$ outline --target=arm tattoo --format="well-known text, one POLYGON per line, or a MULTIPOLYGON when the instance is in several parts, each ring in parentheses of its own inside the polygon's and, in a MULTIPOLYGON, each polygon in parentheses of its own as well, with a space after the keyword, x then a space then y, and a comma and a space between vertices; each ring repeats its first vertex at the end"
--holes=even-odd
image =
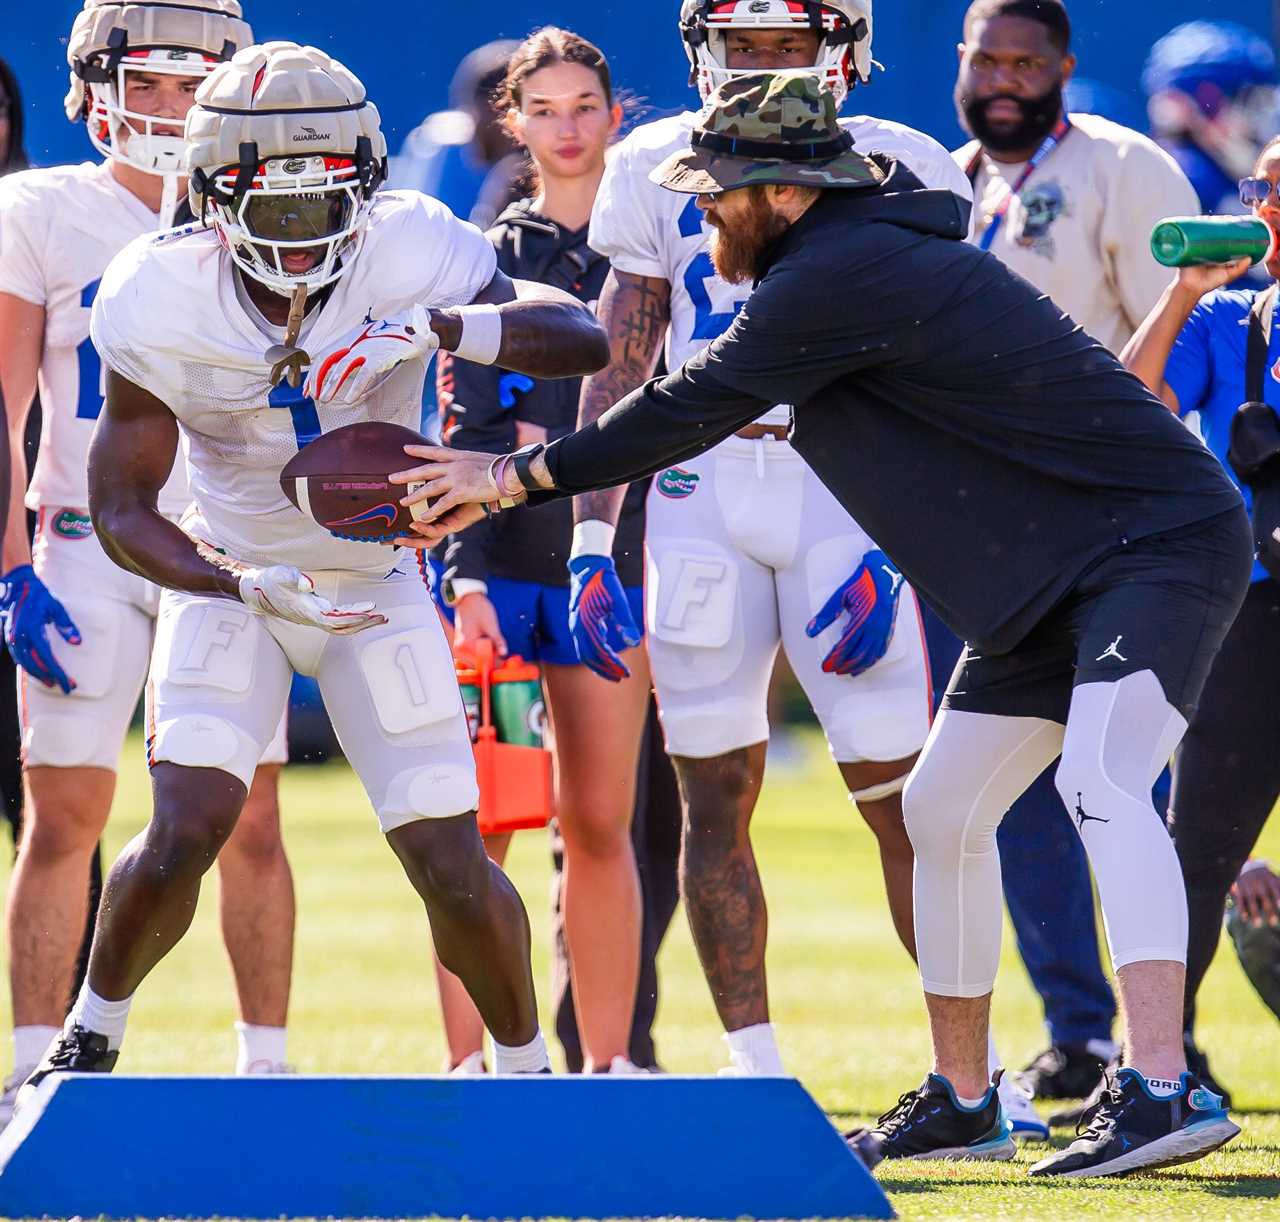
MULTIPOLYGON (((601 296, 597 314, 610 339, 610 365, 583 381, 577 427, 586 427, 651 376, 659 347, 670 320, 670 285, 663 280, 611 271, 601 296)), ((626 486, 581 494, 574 498, 575 522, 597 519, 616 523, 626 492, 626 486)))

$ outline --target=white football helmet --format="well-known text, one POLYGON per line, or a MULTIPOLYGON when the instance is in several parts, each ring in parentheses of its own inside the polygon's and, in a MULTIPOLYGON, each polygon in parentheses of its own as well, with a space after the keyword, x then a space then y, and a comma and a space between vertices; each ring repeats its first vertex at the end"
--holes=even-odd
POLYGON ((100 153, 155 175, 178 175, 184 166, 184 139, 178 134, 162 134, 161 128, 182 128, 182 120, 126 110, 128 72, 203 77, 254 40, 249 26, 242 20, 239 0, 182 0, 124 3, 113 0, 88 0, 75 20, 69 42, 70 88, 64 103, 69 120, 85 119, 90 140, 100 153))
POLYGON ((286 296, 301 284, 314 291, 339 279, 358 252, 367 224, 370 199, 387 174, 387 146, 376 107, 368 100, 362 83, 342 65, 316 48, 280 41, 248 48, 217 68, 200 89, 186 122, 188 189, 192 212, 212 225, 240 271, 286 296), (315 258, 312 267, 290 268, 305 253, 315 258))
POLYGON ((692 68, 690 84, 696 84, 704 101, 723 83, 755 69, 731 69, 726 66, 725 34, 728 30, 793 29, 812 30, 821 36, 820 51, 813 70, 834 93, 838 109, 855 83, 869 83, 872 66, 878 66, 871 56, 872 0, 682 0, 680 30, 692 68))

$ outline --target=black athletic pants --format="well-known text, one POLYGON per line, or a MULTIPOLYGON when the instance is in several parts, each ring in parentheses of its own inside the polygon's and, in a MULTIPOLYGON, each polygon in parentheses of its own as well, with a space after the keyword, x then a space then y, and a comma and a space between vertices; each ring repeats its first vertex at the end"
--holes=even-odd
MULTIPOLYGON (((653 1033, 658 997, 656 957, 678 904, 678 869, 682 814, 675 772, 665 748, 655 702, 652 697, 638 768, 632 836, 641 884, 643 917, 639 982, 629 1045, 630 1060, 644 1069, 658 1068, 653 1033)), ((554 889, 554 984, 555 1026, 570 1072, 581 1072, 584 1061, 573 1002, 561 901, 563 847, 557 831, 552 842, 556 873, 554 889)))
POLYGON ((1189 937, 1184 1021, 1187 1031, 1193 1030, 1196 994, 1216 951, 1222 928, 1226 896, 1250 854, 1280 792, 1280 583, 1269 579, 1253 583, 1210 671, 1196 713, 1175 758, 1169 820, 1186 885, 1189 910, 1189 937))

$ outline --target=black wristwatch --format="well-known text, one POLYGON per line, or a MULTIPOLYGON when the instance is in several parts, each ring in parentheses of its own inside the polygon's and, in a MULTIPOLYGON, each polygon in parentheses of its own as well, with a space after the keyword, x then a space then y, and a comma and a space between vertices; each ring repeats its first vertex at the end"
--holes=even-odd
POLYGON ((539 492, 546 491, 533 476, 531 470, 531 465, 534 459, 547 448, 543 443, 532 443, 514 451, 512 456, 513 468, 522 487, 528 492, 539 492))

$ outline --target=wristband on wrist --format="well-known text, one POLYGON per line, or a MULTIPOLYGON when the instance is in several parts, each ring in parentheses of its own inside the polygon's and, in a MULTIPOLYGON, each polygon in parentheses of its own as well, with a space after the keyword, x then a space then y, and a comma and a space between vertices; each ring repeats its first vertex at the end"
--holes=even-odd
POLYGON ((505 473, 506 463, 510 456, 504 453, 495 456, 489 465, 487 475, 490 483, 494 490, 496 503, 499 509, 510 509, 517 504, 516 499, 508 492, 500 481, 501 474, 505 473))
POLYGON ((454 353, 457 357, 482 365, 493 365, 497 360, 501 347, 503 331, 503 321, 497 305, 470 305, 458 308, 456 312, 461 324, 461 333, 454 353))
POLYGON ((520 484, 527 492, 545 491, 534 477, 531 470, 532 461, 546 449, 545 445, 541 443, 533 443, 515 451, 510 457, 516 477, 520 484))
POLYGON ((481 580, 455 577, 449 580, 447 594, 447 601, 449 605, 455 605, 464 598, 472 594, 478 594, 487 596, 487 583, 481 580))
POLYGON ((588 555, 611 557, 616 530, 615 526, 603 520, 597 519, 589 519, 575 524, 573 531, 570 558, 575 559, 581 556, 588 555))

